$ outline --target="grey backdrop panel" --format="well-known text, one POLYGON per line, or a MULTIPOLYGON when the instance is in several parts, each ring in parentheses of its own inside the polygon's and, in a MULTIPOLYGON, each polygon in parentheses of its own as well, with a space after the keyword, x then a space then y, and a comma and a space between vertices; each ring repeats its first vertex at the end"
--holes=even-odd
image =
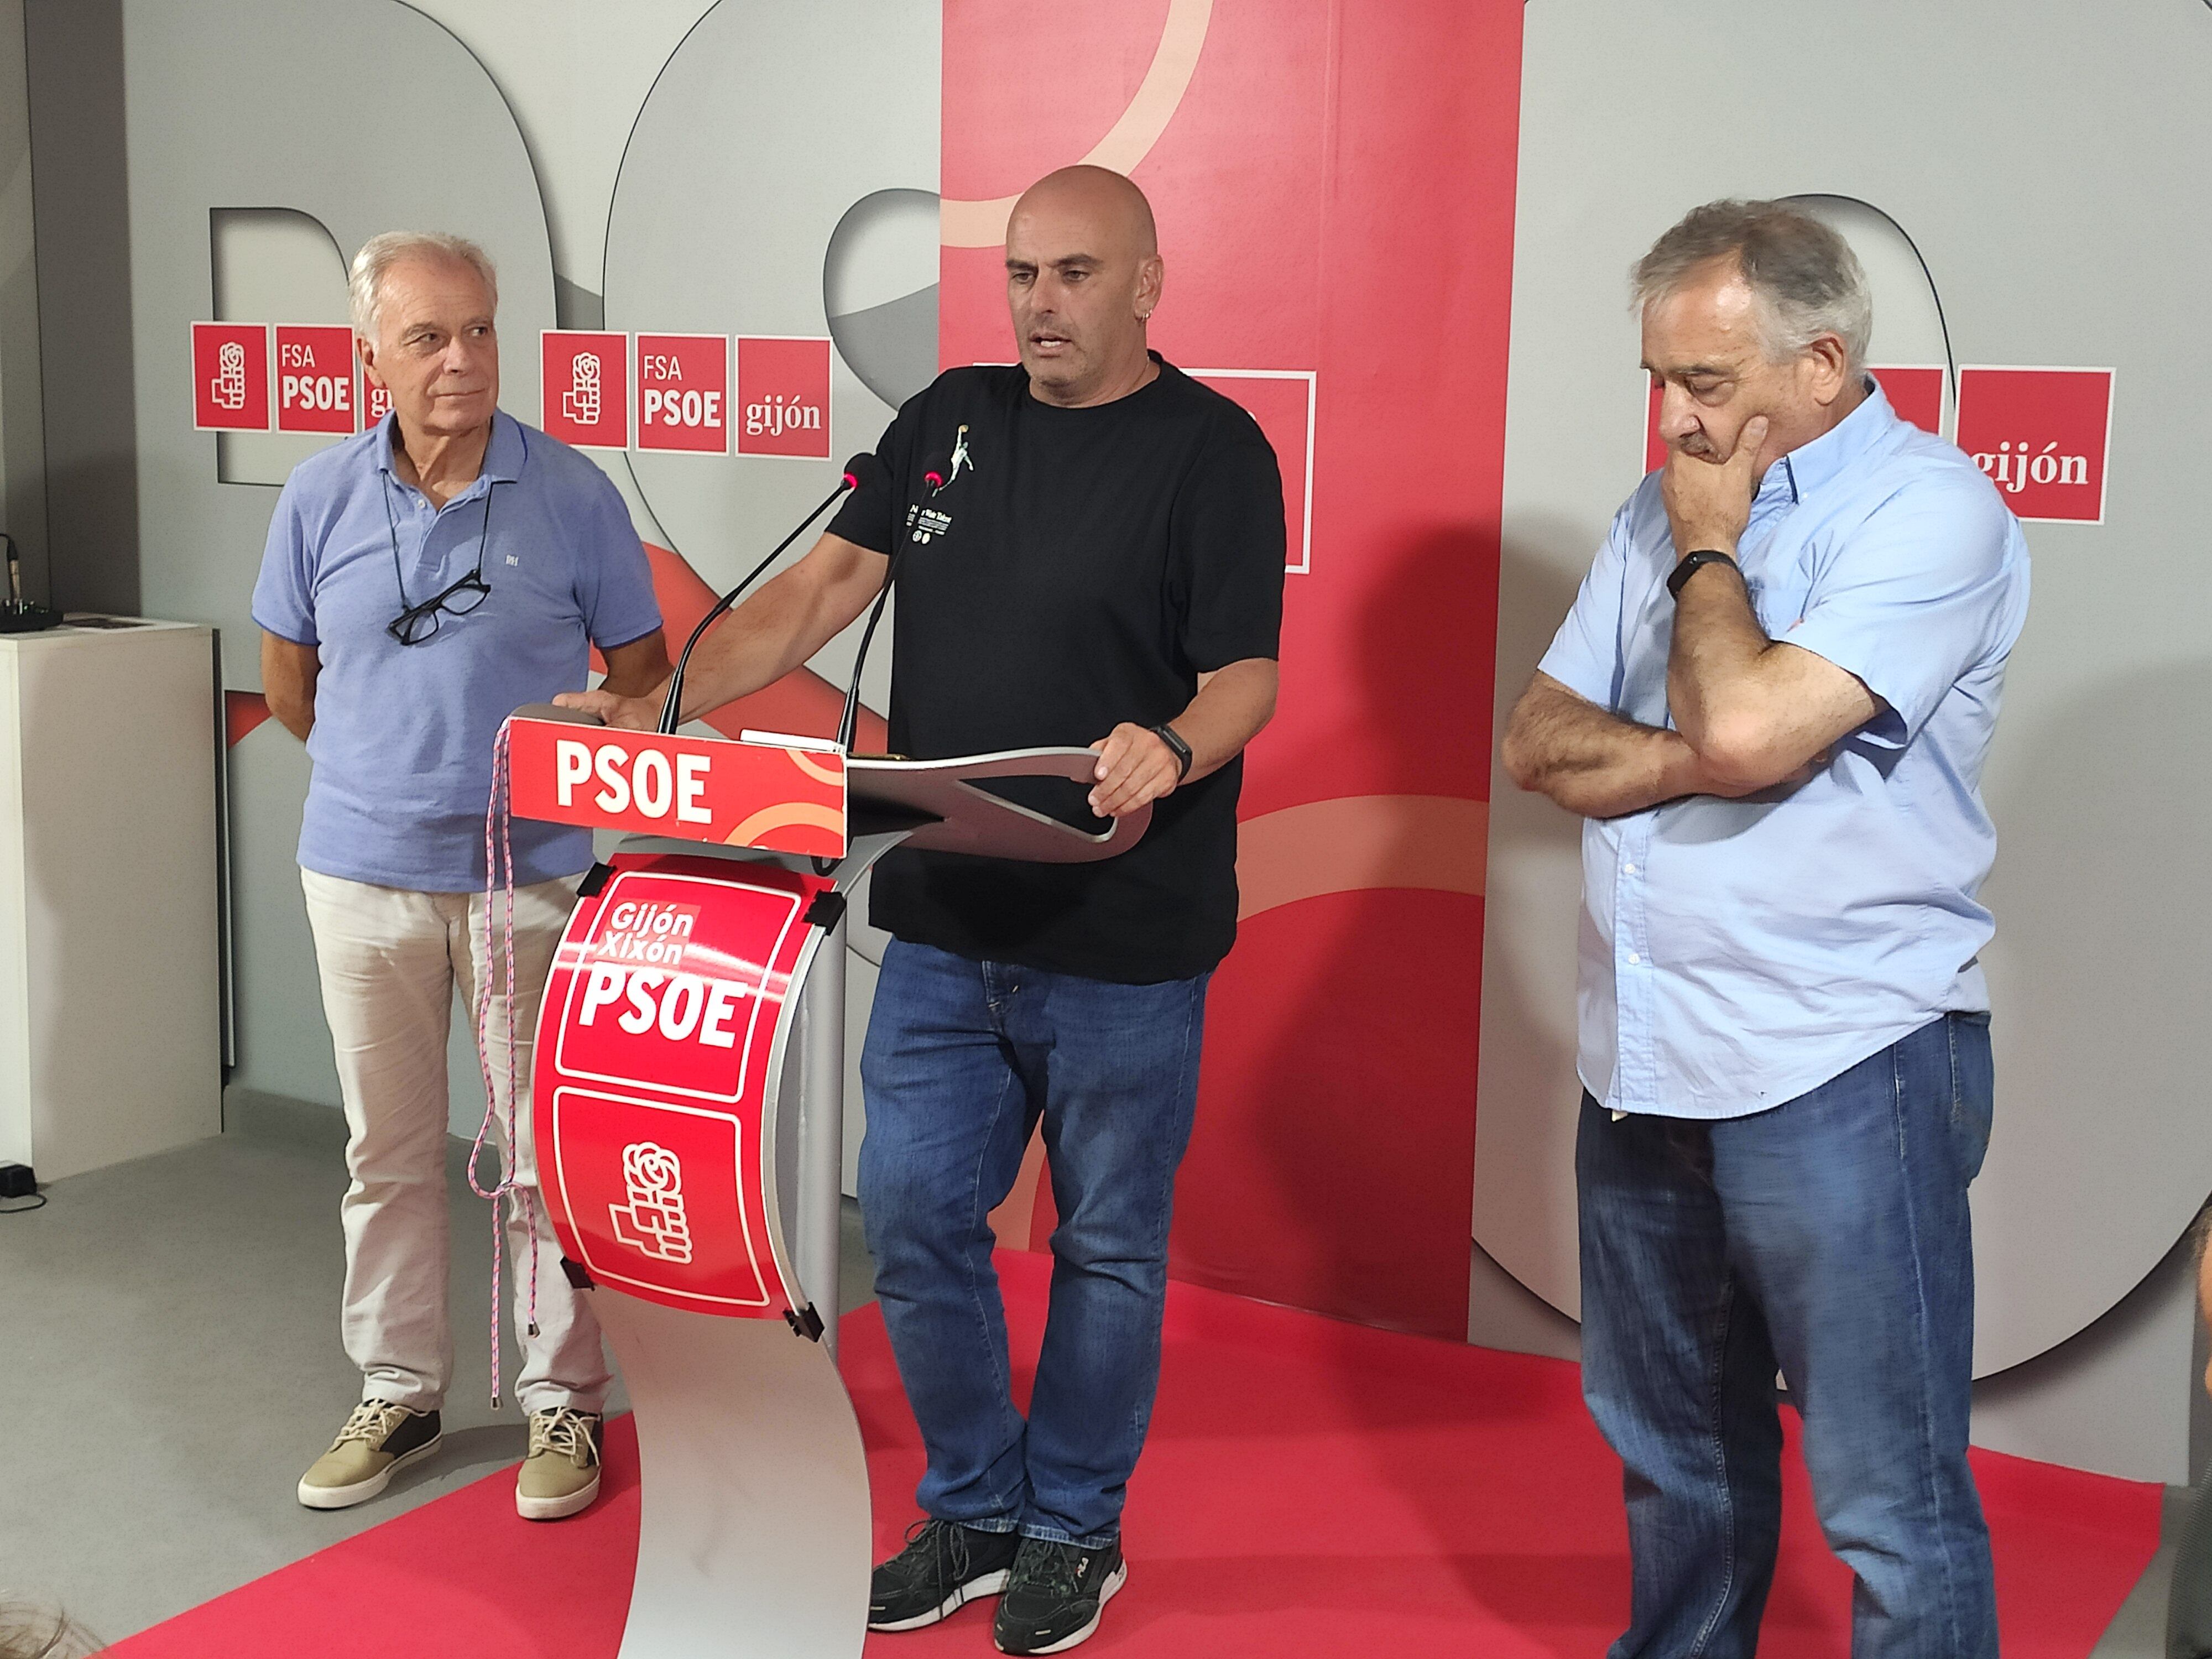
MULTIPOLYGON (((927 382, 935 358, 939 8, 875 0, 823 0, 799 8, 724 3, 695 26, 658 77, 633 130, 614 191, 606 240, 604 300, 608 329, 830 337, 837 303, 828 460, 634 453, 629 462, 640 489, 677 550, 713 585, 734 582, 831 488, 849 453, 874 447, 900 399, 927 382)), ((857 628, 818 654, 816 668, 842 684, 854 661, 857 628)), ((872 656, 868 701, 881 708, 888 694, 888 624, 872 656)))
POLYGON ((477 60, 445 27, 397 0, 330 0, 309 8, 289 0, 129 0, 124 15, 127 61, 159 72, 131 72, 127 85, 133 307, 144 608, 149 614, 211 622, 226 631, 226 683, 234 690, 260 688, 249 603, 276 493, 271 487, 218 483, 214 435, 193 431, 189 324, 212 317, 210 215, 221 209, 289 209, 318 220, 347 257, 372 234, 392 228, 446 229, 477 239, 500 267, 502 404, 526 421, 538 418, 538 331, 554 325, 553 277, 544 212, 530 158, 505 100, 477 60), (394 156, 393 138, 403 134, 407 162, 394 156))
MULTIPOLYGON (((1978 1261, 1978 1372, 1988 1375, 2052 1348, 2111 1310, 2168 1251, 2212 1185, 2205 1102, 2212 880, 2200 855, 2212 793, 2197 763, 2212 674, 2212 586, 2202 578, 2201 456, 2212 354, 2199 316, 2212 225, 2195 207, 2212 183, 2212 137, 2201 102, 2212 70, 2212 9, 2177 1, 2099 8, 2094 27, 2063 0, 1871 3, 1818 10, 1722 0, 1686 30, 1671 12, 1620 0, 1534 0, 1527 12, 1498 644, 1499 721, 1532 671, 1640 465, 1644 392, 1626 268, 1684 209, 1712 197, 1832 192, 1869 201, 1899 220, 1927 257, 1960 362, 2117 368, 2106 524, 2033 526, 2034 612, 2014 655, 1985 793, 2001 834, 1999 865, 1985 891, 2000 930, 1986 957, 1995 1003, 1999 1097, 1995 1139, 1975 1199, 1978 1261)), ((1577 1309, 1572 1187, 1574 956, 1580 879, 1575 823, 1547 803, 1514 792, 1501 774, 1491 825, 1474 1235, 1487 1252, 1556 1307, 1577 1309)), ((1896 359, 1924 362, 1925 299, 1882 276, 1895 262, 1876 256, 1878 361, 1899 324, 1896 359)))

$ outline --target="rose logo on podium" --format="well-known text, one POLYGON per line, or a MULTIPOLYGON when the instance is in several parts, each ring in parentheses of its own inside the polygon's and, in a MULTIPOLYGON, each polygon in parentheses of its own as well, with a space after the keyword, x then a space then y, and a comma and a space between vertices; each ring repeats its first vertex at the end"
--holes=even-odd
POLYGON ((615 1239, 655 1260, 688 1264, 693 1257, 690 1233, 683 1193, 680 1160, 675 1153, 649 1140, 627 1145, 621 1155, 629 1197, 627 1204, 608 1206, 615 1239))

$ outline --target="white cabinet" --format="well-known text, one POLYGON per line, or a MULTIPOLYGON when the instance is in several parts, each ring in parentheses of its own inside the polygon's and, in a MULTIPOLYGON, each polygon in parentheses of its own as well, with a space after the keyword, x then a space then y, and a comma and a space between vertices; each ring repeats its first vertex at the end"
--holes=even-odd
POLYGON ((221 981, 216 787, 220 749, 212 630, 205 626, 94 618, 39 634, 0 635, 0 1160, 31 1164, 42 1183, 214 1134, 221 1129, 221 981))

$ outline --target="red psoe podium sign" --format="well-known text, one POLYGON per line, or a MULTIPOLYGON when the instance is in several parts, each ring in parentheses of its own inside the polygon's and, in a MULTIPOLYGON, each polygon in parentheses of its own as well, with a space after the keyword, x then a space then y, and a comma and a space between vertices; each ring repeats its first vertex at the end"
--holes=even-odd
POLYGON ((580 898, 557 952, 541 1013, 532 1098, 545 1200, 564 1253, 598 1281, 671 1307, 726 1316, 775 1319, 805 1305, 781 1255, 765 1121, 790 1024, 785 1009, 823 933, 808 917, 832 881, 775 867, 693 857, 622 854, 604 884, 580 898))
POLYGON ((523 817, 828 858, 842 857, 847 850, 846 774, 842 753, 763 743, 707 740, 516 717, 510 723, 511 810, 523 817))
MULTIPOLYGON (((809 1336, 820 1334, 785 1257, 768 1152, 796 992, 844 906, 831 878, 763 862, 643 852, 619 854, 586 883, 560 945, 541 1004, 532 1091, 544 1196, 565 1254, 597 1282, 689 1311, 744 1317, 789 1316, 809 1336)), ((509 720, 504 736, 507 808, 517 817, 830 859, 848 851, 845 754, 765 740, 703 740, 525 714, 509 720)))

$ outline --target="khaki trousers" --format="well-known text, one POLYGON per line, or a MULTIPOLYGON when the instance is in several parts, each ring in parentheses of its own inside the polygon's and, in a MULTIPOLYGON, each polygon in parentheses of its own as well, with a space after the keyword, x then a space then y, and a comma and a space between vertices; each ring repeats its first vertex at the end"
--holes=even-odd
MULTIPOLYGON (((422 1409, 438 1408, 453 1378, 453 1342, 448 1317, 447 1054, 456 993, 471 1024, 484 975, 484 895, 428 893, 363 884, 302 869, 301 876, 349 1129, 347 1157, 351 1184, 340 1206, 346 1257, 342 1328, 345 1352, 364 1375, 364 1395, 422 1409)), ((598 1323, 560 1269, 560 1248, 540 1200, 528 1089, 538 1000, 574 898, 571 882, 554 881, 516 890, 514 999, 505 994, 503 960, 491 969, 492 1073, 501 1099, 493 1121, 504 1143, 507 1040, 513 1019, 520 1146, 500 1149, 529 1200, 505 1220, 516 1336, 525 1357, 514 1393, 526 1412, 562 1406, 599 1411, 611 1381, 598 1323), (532 1255, 537 1266, 536 1337, 527 1332, 532 1255)), ((494 952, 499 954, 503 899, 494 902, 494 952)))

